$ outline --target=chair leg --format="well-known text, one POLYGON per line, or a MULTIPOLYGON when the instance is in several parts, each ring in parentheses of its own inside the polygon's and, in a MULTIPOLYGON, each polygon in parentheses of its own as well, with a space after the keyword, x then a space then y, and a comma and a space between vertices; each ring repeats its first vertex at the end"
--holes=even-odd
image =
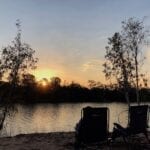
POLYGON ((125 137, 123 135, 123 139, 126 144, 128 143, 125 137))
POLYGON ((148 132, 146 131, 144 131, 144 134, 148 142, 150 143, 150 140, 148 136, 148 132))
POLYGON ((130 143, 128 139, 130 137, 122 136, 124 142, 126 146, 127 150, 132 150, 131 147, 130 143))
POLYGON ((113 142, 116 138, 121 136, 121 135, 118 129, 114 127, 113 130, 111 137, 111 138, 113 142))

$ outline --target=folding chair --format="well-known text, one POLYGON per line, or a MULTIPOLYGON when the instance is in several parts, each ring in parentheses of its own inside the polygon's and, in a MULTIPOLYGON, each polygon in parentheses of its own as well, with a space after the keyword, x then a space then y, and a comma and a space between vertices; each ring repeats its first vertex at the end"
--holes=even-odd
POLYGON ((149 106, 147 105, 142 105, 138 106, 131 106, 129 109, 128 125, 127 128, 122 127, 120 124, 114 123, 114 129, 112 133, 112 137, 113 141, 116 137, 122 136, 124 139, 126 143, 126 139, 128 136, 135 135, 140 133, 144 133, 144 134, 148 141, 149 141, 148 136, 148 132, 147 130, 148 126, 149 110, 149 106))
POLYGON ((107 140, 109 131, 109 123, 108 125, 109 113, 108 108, 102 107, 103 108, 98 108, 86 107, 81 110, 81 118, 79 122, 76 126, 76 143, 78 143, 80 145, 82 143, 86 144, 89 143, 99 142, 107 140))

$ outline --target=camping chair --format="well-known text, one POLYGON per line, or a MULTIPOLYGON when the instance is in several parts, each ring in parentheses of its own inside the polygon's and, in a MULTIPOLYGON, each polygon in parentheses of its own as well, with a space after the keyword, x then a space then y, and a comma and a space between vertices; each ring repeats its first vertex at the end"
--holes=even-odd
POLYGON ((81 118, 79 122, 76 126, 75 130, 76 130, 75 134, 76 140, 76 144, 80 145, 82 142, 83 144, 99 142, 107 140, 108 134, 108 116, 109 118, 108 108, 102 107, 103 108, 98 108, 86 107, 81 110, 81 118))
POLYGON ((141 133, 145 133, 144 134, 149 142, 148 136, 148 132, 147 130, 148 126, 149 110, 149 106, 147 105, 142 105, 140 106, 131 106, 129 110, 128 124, 127 128, 123 128, 120 124, 114 123, 114 128, 112 134, 112 140, 113 140, 117 137, 122 136, 125 142, 126 142, 126 138, 129 136, 134 135, 141 133))

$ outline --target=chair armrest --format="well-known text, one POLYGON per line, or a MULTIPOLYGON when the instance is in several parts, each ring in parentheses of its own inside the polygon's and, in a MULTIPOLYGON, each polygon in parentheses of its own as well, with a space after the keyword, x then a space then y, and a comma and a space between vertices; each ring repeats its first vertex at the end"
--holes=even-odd
POLYGON ((115 123, 114 122, 114 127, 118 128, 119 129, 126 129, 120 125, 121 124, 115 123))

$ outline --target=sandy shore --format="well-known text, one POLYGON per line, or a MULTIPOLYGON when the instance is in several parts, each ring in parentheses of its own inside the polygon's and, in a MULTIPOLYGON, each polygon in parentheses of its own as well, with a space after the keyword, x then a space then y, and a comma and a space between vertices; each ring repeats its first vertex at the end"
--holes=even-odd
MULTIPOLYGON (((22 135, 18 135, 14 137, 6 137, 0 138, 0 150, 74 150, 74 143, 75 141, 74 134, 75 136, 74 132, 57 132, 55 133, 48 133, 32 134, 22 135)), ((90 145, 84 149, 90 150, 95 149, 110 150, 108 149, 117 150, 126 150, 127 148, 127 147, 124 142, 120 139, 119 139, 114 143, 112 143, 110 147, 106 144, 96 145, 90 145)), ((141 134, 141 137, 136 138, 132 139, 131 145, 130 143, 131 150, 146 150, 150 149, 150 145, 141 134)))

